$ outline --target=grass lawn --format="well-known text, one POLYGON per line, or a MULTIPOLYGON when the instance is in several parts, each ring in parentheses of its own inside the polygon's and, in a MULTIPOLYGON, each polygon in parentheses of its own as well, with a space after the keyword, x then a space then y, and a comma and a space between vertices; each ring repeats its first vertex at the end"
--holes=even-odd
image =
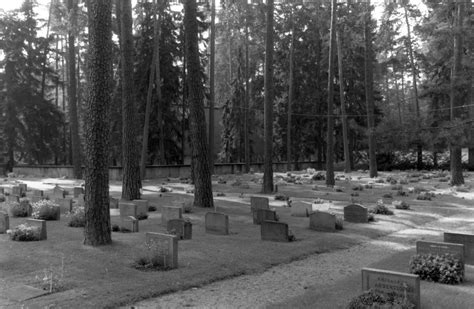
MULTIPOLYGON (((214 197, 218 211, 229 215, 231 235, 225 236, 206 234, 204 227, 204 216, 209 209, 193 209, 192 213, 183 215, 190 219, 193 225, 192 240, 179 241, 179 268, 168 271, 139 271, 131 266, 136 257, 144 252, 145 232, 167 232, 161 222, 160 208, 192 199, 192 195, 184 193, 188 186, 177 183, 167 183, 174 191, 169 193, 159 193, 158 187, 164 180, 149 181, 144 183, 144 198, 157 208, 157 212, 149 212, 149 218, 139 222, 140 233, 112 233, 113 245, 98 247, 83 246, 83 229, 66 227, 67 218, 62 216, 60 221, 47 221, 48 240, 36 242, 14 242, 5 234, 0 234, 0 287, 24 284, 39 287, 37 277, 43 278, 45 268, 57 274, 64 273, 60 283, 61 291, 26 301, 25 305, 32 308, 54 305, 64 308, 111 308, 167 293, 206 284, 210 282, 244 274, 262 272, 274 265, 285 263, 310 255, 349 247, 366 240, 456 214, 472 214, 470 200, 461 198, 461 194, 454 196, 446 183, 439 183, 435 179, 404 185, 404 189, 415 186, 438 187, 436 193, 445 193, 437 196, 431 201, 417 201, 414 193, 399 198, 388 183, 374 183, 372 189, 365 189, 356 197, 351 197, 352 186, 357 183, 366 184, 369 180, 366 174, 359 173, 361 178, 350 182, 337 181, 337 185, 344 188, 344 192, 336 192, 324 186, 324 180, 309 184, 279 186, 279 193, 287 194, 294 200, 311 201, 318 197, 332 201, 331 211, 342 216, 342 209, 353 198, 370 207, 387 192, 392 192, 395 199, 408 201, 412 210, 395 210, 395 216, 376 215, 376 222, 365 224, 351 224, 344 221, 344 230, 334 233, 325 233, 309 230, 309 218, 292 217, 284 202, 276 201, 270 196, 270 206, 275 208, 281 220, 287 223, 298 241, 287 243, 264 242, 260 240, 260 226, 253 225, 250 210, 250 196, 258 193, 262 186, 251 181, 256 175, 228 176, 229 180, 237 177, 250 185, 246 188, 213 182, 214 192, 224 192, 225 197, 214 197), (319 185, 317 190, 312 190, 315 184, 319 185)), ((49 189, 40 186, 45 181, 31 178, 28 183, 29 188, 49 189)), ((119 183, 111 183, 111 196, 119 196, 119 183)), ((10 218, 10 228, 24 222, 25 218, 10 218)), ((120 217, 113 212, 111 223, 119 223, 120 217)), ((391 199, 384 199, 388 205, 391 199)))

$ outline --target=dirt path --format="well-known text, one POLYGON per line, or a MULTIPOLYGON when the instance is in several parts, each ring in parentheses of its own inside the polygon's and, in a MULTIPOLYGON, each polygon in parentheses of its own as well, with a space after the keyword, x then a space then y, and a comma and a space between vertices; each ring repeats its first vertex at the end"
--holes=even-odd
MULTIPOLYGON (((452 231, 453 221, 464 222, 457 227, 462 231, 474 227, 474 219, 466 221, 466 217, 456 216, 440 219, 415 229, 405 229, 377 239, 366 242, 348 249, 335 251, 311 256, 305 259, 274 267, 260 274, 246 275, 232 279, 213 283, 202 287, 171 294, 137 303, 132 307, 141 309, 150 308, 249 308, 264 307, 303 295, 308 289, 317 290, 325 288, 345 278, 359 274, 361 269, 400 252, 413 249, 417 240, 426 239, 439 239, 442 231, 448 229, 452 231)), ((335 308, 340 306, 336 303, 332 303, 322 302, 317 308, 335 308)), ((356 285, 352 291, 354 296, 358 294, 360 287, 356 285)), ((341 295, 343 301, 350 299, 351 295, 341 295)))

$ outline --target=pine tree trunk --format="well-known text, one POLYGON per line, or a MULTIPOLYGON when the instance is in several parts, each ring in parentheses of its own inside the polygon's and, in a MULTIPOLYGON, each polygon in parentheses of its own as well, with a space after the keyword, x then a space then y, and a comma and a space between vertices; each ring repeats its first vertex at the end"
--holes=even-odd
POLYGON ((334 86, 333 82, 334 78, 335 39, 336 28, 335 30, 336 23, 336 7, 337 5, 336 0, 332 0, 331 11, 330 43, 329 44, 329 57, 328 80, 328 108, 327 113, 328 119, 327 132, 326 167, 326 186, 335 186, 334 171, 334 108, 333 104, 334 98, 334 86))
POLYGON ((73 0, 68 0, 67 5, 69 13, 69 20, 70 28, 68 34, 68 72, 69 76, 68 81, 68 98, 71 141, 71 145, 73 168, 73 174, 76 179, 81 179, 82 177, 81 148, 79 134, 79 129, 77 107, 77 94, 76 71, 76 66, 75 37, 73 32, 76 27, 77 11, 77 3, 73 0))
POLYGON ((264 164, 263 187, 263 193, 269 194, 273 192, 273 165, 272 161, 273 151, 273 101, 274 97, 273 82, 273 34, 274 31, 273 26, 273 17, 274 5, 273 0, 267 0, 266 37, 264 79, 264 164))
POLYGON ((85 138, 86 142, 85 153, 85 211, 84 244, 94 246, 107 244, 111 243, 111 230, 109 208, 109 184, 108 163, 109 141, 109 108, 111 99, 112 55, 111 1, 107 0, 90 0, 87 2, 88 10, 89 36, 89 57, 88 80, 89 84, 86 108, 85 138))
POLYGON ((211 19, 210 54, 210 79, 209 84, 210 88, 209 113, 209 139, 208 137, 209 145, 210 174, 212 174, 214 169, 214 150, 215 146, 214 135, 214 117, 215 95, 215 44, 216 30, 215 23, 216 7, 215 0, 211 0, 211 19))
POLYGON ((134 100, 133 81, 133 60, 132 11, 131 0, 117 0, 121 6, 121 14, 120 18, 121 26, 121 33, 120 40, 121 52, 122 74, 121 78, 122 84, 122 156, 123 173, 122 198, 126 200, 140 199, 140 172, 138 162, 137 124, 136 108, 134 100))
POLYGON ((249 5, 247 1, 246 5, 245 34, 245 96, 244 119, 244 152, 245 170, 246 174, 250 172, 250 158, 249 135, 249 119, 250 93, 250 84, 249 79, 250 75, 249 52, 249 23, 248 19, 249 13, 249 5))
POLYGON ((370 0, 367 2, 367 7, 365 23, 365 54, 364 52, 365 60, 365 92, 367 108, 368 135, 369 147, 369 169, 371 178, 377 177, 376 147, 375 132, 374 109, 373 86, 373 77, 372 54, 372 39, 370 27, 371 15, 370 0))
POLYGON ((294 94, 294 58, 295 30, 293 18, 293 9, 292 7, 290 12, 291 32, 291 39, 289 63, 289 79, 288 102, 287 125, 287 171, 291 171, 292 166, 291 165, 292 157, 291 153, 292 143, 292 126, 291 122, 292 118, 292 105, 294 94))
POLYGON ((201 77, 198 40, 197 7, 196 0, 187 0, 184 4, 185 49, 187 64, 187 71, 188 97, 190 105, 190 126, 192 157, 196 159, 192 162, 195 186, 194 199, 194 206, 201 207, 207 207, 214 208, 213 199, 211 177, 209 162, 209 154, 206 136, 205 119, 203 100, 203 85, 201 77))

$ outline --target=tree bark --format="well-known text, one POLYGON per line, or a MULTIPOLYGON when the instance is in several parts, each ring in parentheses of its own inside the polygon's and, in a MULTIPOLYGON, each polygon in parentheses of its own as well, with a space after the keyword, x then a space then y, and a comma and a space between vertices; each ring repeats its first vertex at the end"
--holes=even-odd
POLYGON ((293 18, 293 9, 292 7, 290 12, 291 32, 291 39, 289 63, 289 79, 288 102, 287 125, 287 170, 291 171, 291 163, 292 155, 291 157, 292 137, 291 131, 292 127, 291 121, 292 119, 292 105, 294 93, 294 54, 295 34, 295 30, 293 18))
POLYGON ((122 87, 122 159, 123 171, 122 198, 126 200, 140 199, 140 172, 138 162, 137 123, 136 108, 134 100, 133 81, 133 60, 132 11, 131 0, 118 0, 117 4, 121 6, 121 14, 120 18, 121 26, 120 44, 121 50, 122 76, 121 75, 122 87))
POLYGON ((109 208, 109 178, 108 173, 109 129, 109 108, 111 99, 112 57, 111 2, 107 0, 88 0, 89 45, 88 78, 89 85, 86 106, 85 141, 86 139, 85 156, 85 213, 84 244, 93 246, 111 244, 111 232, 109 208))
POLYGON ((206 136, 205 119, 203 100, 203 85, 201 76, 198 41, 197 7, 196 0, 189 0, 184 2, 185 49, 187 64, 187 71, 188 97, 190 104, 190 126, 192 158, 195 158, 193 166, 195 186, 194 201, 194 206, 201 207, 214 207, 213 200, 211 177, 209 162, 209 153, 206 136))
POLYGON ((368 137, 369 145, 369 169, 371 178, 377 177, 376 147, 375 132, 374 109, 373 86, 373 78, 372 55, 372 39, 370 26, 371 20, 371 13, 370 0, 367 2, 367 8, 365 20, 365 50, 364 54, 365 58, 365 91, 367 110, 368 137))
POLYGON ((326 164, 326 186, 335 186, 334 171, 334 109, 333 105, 334 97, 334 86, 333 82, 334 78, 335 39, 336 28, 335 30, 336 23, 336 7, 337 5, 336 0, 332 0, 331 11, 330 43, 329 44, 329 57, 328 80, 328 107, 327 114, 328 118, 327 131, 326 164))
POLYGON ((249 13, 249 5, 247 1, 246 4, 245 30, 245 96, 244 119, 244 152, 245 172, 248 173, 250 172, 250 159, 249 136, 249 119, 250 93, 250 86, 249 77, 250 73, 249 54, 249 23, 248 19, 249 13))
POLYGON ((267 0, 266 37, 264 79, 264 164, 263 187, 263 193, 269 194, 273 192, 273 168, 272 164, 273 146, 273 101, 274 97, 273 82, 273 49, 274 51, 273 40, 274 33, 273 24, 273 17, 274 5, 273 0, 267 0))
POLYGON ((209 139, 208 137, 209 145, 210 172, 212 175, 214 168, 214 133, 214 117, 215 95, 215 49, 216 29, 215 25, 216 7, 215 0, 211 0, 211 22, 210 45, 210 79, 209 83, 210 89, 209 112, 209 139))

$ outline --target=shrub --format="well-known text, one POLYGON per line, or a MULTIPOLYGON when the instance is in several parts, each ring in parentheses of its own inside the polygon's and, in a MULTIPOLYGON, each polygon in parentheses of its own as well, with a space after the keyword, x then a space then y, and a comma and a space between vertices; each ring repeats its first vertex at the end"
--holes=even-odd
POLYGON ((418 200, 427 200, 431 201, 434 196, 434 194, 427 192, 423 192, 419 194, 418 195, 416 198, 418 200))
POLYGON ((80 206, 75 206, 72 211, 67 216, 71 218, 70 219, 67 225, 70 227, 84 227, 85 225, 85 208, 80 206))
POLYGON ((373 187, 373 185, 369 183, 367 185, 366 183, 363 187, 367 189, 372 189, 373 187))
POLYGON ((0 194, 0 202, 5 202, 6 199, 4 194, 0 194))
POLYGON ((119 232, 120 230, 120 229, 119 225, 115 224, 113 224, 111 230, 112 228, 112 232, 119 232))
POLYGON ((396 209, 401 209, 406 210, 410 209, 410 208, 409 204, 404 201, 394 201, 393 200, 392 205, 394 205, 396 209))
POLYGON ((32 208, 28 200, 24 199, 23 199, 19 202, 7 202, 7 206, 10 210, 12 217, 27 217, 31 214, 32 210, 32 208))
POLYGON ((153 212, 157 210, 156 206, 150 205, 148 207, 148 211, 153 212))
POLYGON ((397 193, 398 196, 407 196, 408 195, 407 192, 402 190, 398 190, 397 193))
POLYGON ((225 193, 221 192, 217 192, 216 195, 218 197, 224 197, 225 195, 225 193))
POLYGON ((157 243, 152 242, 145 245, 144 249, 136 256, 133 263, 132 262, 132 267, 141 270, 170 270, 170 261, 167 261, 167 255, 165 250, 161 249, 157 243))
POLYGON ((140 220, 144 220, 148 218, 148 214, 140 213, 141 214, 137 214, 137 219, 140 220))
POLYGON ((353 197, 358 197, 359 195, 359 193, 357 192, 352 192, 350 195, 353 197))
POLYGON ((16 241, 39 241, 40 239, 41 228, 36 226, 32 226, 27 224, 21 224, 16 227, 12 230, 9 230, 10 238, 11 240, 16 241))
POLYGON ((369 210, 369 212, 374 214, 389 215, 393 215, 394 213, 383 204, 383 201, 379 200, 374 208, 369 210))
POLYGON ((383 197, 388 199, 392 199, 393 197, 392 193, 385 193, 383 196, 383 197))
POLYGON ((424 280, 449 284, 457 284, 463 281, 464 273, 463 267, 460 261, 451 254, 438 255, 428 254, 417 254, 411 257, 409 264, 411 274, 412 273, 420 276, 420 279, 424 280))
POLYGON ((352 186, 352 190, 355 191, 363 191, 364 189, 363 185, 359 184, 357 185, 352 186))
POLYGON ((375 183, 385 183, 385 180, 381 178, 379 178, 375 180, 375 183))
POLYGON ((401 297, 393 293, 389 293, 385 294, 379 293, 372 290, 369 290, 364 292, 360 295, 352 299, 346 309, 352 309, 375 308, 390 308, 405 309, 409 309, 416 308, 414 304, 404 297, 401 297))
POLYGON ((369 213, 368 216, 368 222, 375 222, 375 218, 373 214, 371 213, 369 213))
POLYGON ((336 217, 336 221, 335 226, 336 230, 343 230, 343 218, 339 217, 336 217))
POLYGON ((54 202, 50 200, 41 200, 37 202, 32 204, 32 206, 33 210, 32 217, 36 219, 47 220, 57 220, 57 216, 59 205, 58 205, 54 202))
POLYGON ((406 184, 408 184, 408 180, 405 178, 403 178, 399 180, 399 182, 401 185, 406 184))
POLYGON ((401 185, 393 185, 391 188, 391 190, 397 191, 402 190, 403 190, 403 186, 401 185))
POLYGON ((317 173, 312 176, 312 180, 316 181, 320 181, 325 180, 325 175, 323 174, 325 173, 319 172, 317 173))
POLYGON ((284 194, 278 193, 280 194, 276 194, 274 198, 275 200, 284 201, 288 201, 289 199, 289 197, 284 194))

